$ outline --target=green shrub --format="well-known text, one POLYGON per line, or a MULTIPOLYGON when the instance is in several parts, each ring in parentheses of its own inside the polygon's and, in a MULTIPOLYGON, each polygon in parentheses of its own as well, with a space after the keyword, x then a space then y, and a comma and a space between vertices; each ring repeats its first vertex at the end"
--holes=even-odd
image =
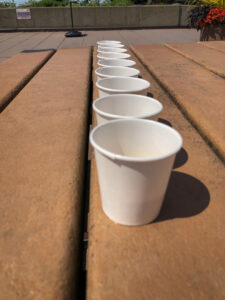
POLYGON ((131 0, 114 0, 110 1, 105 1, 101 3, 101 6, 129 6, 134 5, 133 1, 131 0))
POLYGON ((199 6, 206 6, 214 8, 215 7, 221 7, 225 8, 225 0, 187 0, 187 4, 199 6))
POLYGON ((0 8, 15 8, 16 6, 14 2, 12 1, 13 2, 7 1, 9 2, 6 1, 4 2, 0 2, 0 8))
POLYGON ((68 1, 64 1, 50 0, 41 0, 39 1, 35 0, 31 0, 29 1, 19 5, 19 7, 59 7, 66 6, 68 5, 68 1))

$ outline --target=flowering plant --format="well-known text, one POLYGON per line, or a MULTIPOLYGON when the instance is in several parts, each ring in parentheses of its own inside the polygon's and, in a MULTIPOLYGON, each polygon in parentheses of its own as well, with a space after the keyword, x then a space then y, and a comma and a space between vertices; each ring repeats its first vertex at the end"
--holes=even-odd
POLYGON ((188 17, 188 21, 189 27, 193 28, 197 28, 197 30, 198 30, 207 25, 214 24, 225 24, 225 0, 202 0, 198 1, 192 1, 191 5, 192 4, 196 5, 190 10, 188 17))
POLYGON ((198 26, 201 27, 206 26, 208 24, 225 24, 225 9, 221 8, 213 8, 215 9, 210 9, 209 13, 207 14, 205 18, 204 18, 200 21, 198 26))

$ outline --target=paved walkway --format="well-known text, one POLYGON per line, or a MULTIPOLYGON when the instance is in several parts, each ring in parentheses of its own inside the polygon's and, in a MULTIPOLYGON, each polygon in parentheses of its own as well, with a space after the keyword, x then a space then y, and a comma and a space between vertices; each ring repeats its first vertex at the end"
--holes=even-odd
POLYGON ((147 29, 143 30, 116 30, 94 31, 82 31, 85 36, 77 38, 65 38, 65 32, 26 32, 0 33, 0 62, 24 50, 34 50, 54 48, 55 49, 62 48, 81 47, 95 45, 97 40, 106 39, 114 39, 122 41, 125 45, 150 44, 160 44, 182 42, 194 42, 199 41, 199 32, 192 29, 147 29))

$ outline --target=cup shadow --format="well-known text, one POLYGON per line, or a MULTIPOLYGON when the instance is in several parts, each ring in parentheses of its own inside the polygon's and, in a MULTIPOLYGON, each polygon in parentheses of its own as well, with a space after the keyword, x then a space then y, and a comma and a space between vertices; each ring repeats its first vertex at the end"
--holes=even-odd
MULTIPOLYGON (((177 153, 173 167, 173 169, 180 167, 186 163, 188 159, 188 154, 184 148, 180 148, 182 149, 177 153)), ((158 118, 158 122, 162 123, 168 126, 172 127, 172 124, 167 120, 162 118, 158 118)))
POLYGON ((154 98, 154 94, 150 92, 147 92, 147 96, 153 98, 154 98))
POLYGON ((200 181, 192 176, 184 173, 173 171, 170 179, 162 208, 160 214, 154 222, 159 222, 168 220, 176 218, 185 218, 193 216, 199 214, 207 208, 209 204, 210 200, 210 194, 206 186, 200 181))
POLYGON ((162 118, 158 118, 158 122, 159 122, 168 126, 172 127, 172 124, 167 120, 162 118))
POLYGON ((55 51, 55 49, 53 48, 49 48, 45 49, 34 49, 36 50, 32 49, 26 49, 20 52, 23 53, 31 53, 42 52, 51 51, 51 50, 55 51))
POLYGON ((182 166, 183 165, 187 162, 188 158, 188 154, 184 148, 181 148, 179 152, 176 155, 173 167, 173 169, 175 169, 182 166))

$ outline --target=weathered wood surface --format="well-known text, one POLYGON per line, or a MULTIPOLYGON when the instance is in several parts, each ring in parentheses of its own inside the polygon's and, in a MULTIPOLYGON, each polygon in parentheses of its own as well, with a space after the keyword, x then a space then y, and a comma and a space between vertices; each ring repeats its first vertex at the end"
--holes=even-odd
MULTIPOLYGON (((137 68, 141 70, 142 77, 151 82, 150 92, 164 105, 164 109, 160 117, 160 121, 171 125, 180 132, 184 140, 183 148, 177 156, 162 210, 158 218, 153 224, 137 227, 128 227, 115 224, 102 212, 95 160, 93 154, 91 165, 91 181, 89 223, 89 237, 87 273, 87 300, 116 300, 127 299, 132 300, 167 299, 225 299, 225 262, 224 255, 225 251, 224 236, 225 227, 224 210, 224 196, 225 192, 224 181, 225 177, 224 166, 220 160, 186 119, 177 107, 149 73, 141 64, 137 63, 137 68)), ((96 87, 94 89, 93 99, 98 97, 96 87)), ((96 68, 96 58, 93 66, 96 68)))
POLYGON ((85 48, 59 50, 1 114, 0 121, 0 156, 1 160, 0 175, 0 267, 0 300, 7 300, 38 300, 58 300, 73 299, 76 291, 78 279, 77 271, 80 266, 81 232, 81 219, 84 167, 87 127, 87 117, 89 96, 90 74, 90 64, 91 48, 85 48))

